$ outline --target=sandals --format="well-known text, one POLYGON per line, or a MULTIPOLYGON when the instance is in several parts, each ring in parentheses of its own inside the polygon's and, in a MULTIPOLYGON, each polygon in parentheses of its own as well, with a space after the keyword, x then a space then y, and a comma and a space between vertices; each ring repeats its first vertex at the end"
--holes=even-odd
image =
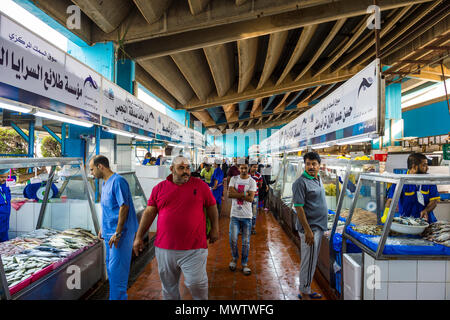
MULTIPOLYGON (((311 293, 313 294, 309 294, 310 299, 321 299, 322 297, 322 295, 316 292, 311 293)), ((301 294, 299 292, 298 297, 301 301, 303 299, 301 294)))

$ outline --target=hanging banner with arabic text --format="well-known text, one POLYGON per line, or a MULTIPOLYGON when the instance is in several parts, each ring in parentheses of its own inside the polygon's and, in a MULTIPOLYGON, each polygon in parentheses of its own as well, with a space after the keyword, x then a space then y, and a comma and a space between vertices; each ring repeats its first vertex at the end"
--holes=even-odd
POLYGON ((109 126, 118 129, 153 138, 156 132, 156 122, 154 110, 125 90, 113 83, 103 78, 102 88, 103 92, 102 103, 103 107, 102 118, 102 125, 109 126))
POLYGON ((279 135, 276 137, 270 136, 268 140, 272 146, 272 152, 275 145, 277 145, 276 149, 289 151, 300 147, 304 147, 310 145, 317 145, 342 139, 372 133, 377 133, 379 128, 378 123, 379 108, 381 108, 380 98, 378 94, 380 86, 379 60, 375 60, 361 71, 324 99, 278 131, 279 135))
MULTIPOLYGON (((37 45, 29 44, 23 45, 24 39, 33 39, 28 35, 19 36, 16 31, 15 36, 22 40, 14 42, 11 32, 5 40, 2 29, 0 40, 0 97, 13 100, 95 123, 100 123, 100 93, 101 77, 95 72, 69 56, 63 58, 58 55, 58 48, 50 54, 44 49, 39 51, 47 53, 46 58, 36 51, 37 45), (58 58, 52 60, 49 56, 58 58)), ((1 21, 5 22, 5 17, 1 16, 1 21)), ((39 46, 44 46, 43 41, 39 46)))

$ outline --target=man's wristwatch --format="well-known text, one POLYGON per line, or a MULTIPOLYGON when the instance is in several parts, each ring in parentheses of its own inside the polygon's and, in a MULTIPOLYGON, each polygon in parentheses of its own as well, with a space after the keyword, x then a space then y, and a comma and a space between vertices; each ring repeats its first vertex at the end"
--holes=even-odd
POLYGON ((122 232, 119 233, 115 232, 114 235, 116 238, 120 238, 122 234, 122 232))

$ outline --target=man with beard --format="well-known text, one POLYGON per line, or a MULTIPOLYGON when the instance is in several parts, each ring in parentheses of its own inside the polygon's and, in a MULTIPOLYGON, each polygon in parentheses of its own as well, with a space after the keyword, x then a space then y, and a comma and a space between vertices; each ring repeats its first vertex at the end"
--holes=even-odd
POLYGON ((182 271, 186 286, 190 291, 194 300, 208 300, 208 280, 206 268, 208 254, 205 210, 211 222, 210 243, 214 243, 219 237, 219 231, 218 214, 215 199, 208 185, 199 179, 191 176, 189 159, 179 156, 174 159, 170 169, 172 174, 153 188, 147 207, 143 214, 133 246, 134 251, 137 256, 143 249, 143 238, 158 214, 155 244, 155 253, 158 265, 158 270, 162 285, 163 299, 168 300, 180 300, 179 282, 182 271))
MULTIPOLYGON (((404 185, 398 203, 399 212, 400 216, 426 219, 429 224, 437 221, 433 211, 435 209, 440 198, 436 185, 404 185)), ((407 162, 408 170, 407 174, 427 174, 428 168, 428 159, 421 153, 413 153, 408 157, 407 162)), ((394 183, 390 188, 388 194, 384 214, 380 221, 384 224, 387 219, 392 199, 394 195, 396 185, 394 183)))
POLYGON ((312 299, 319 299, 322 297, 319 293, 311 291, 311 285, 315 271, 322 237, 324 232, 327 231, 327 220, 328 212, 325 195, 324 187, 319 174, 321 158, 316 152, 309 152, 304 155, 305 170, 301 176, 296 180, 292 186, 293 196, 293 203, 298 217, 297 226, 301 243, 301 262, 299 276, 299 291, 298 298, 307 300, 312 299))

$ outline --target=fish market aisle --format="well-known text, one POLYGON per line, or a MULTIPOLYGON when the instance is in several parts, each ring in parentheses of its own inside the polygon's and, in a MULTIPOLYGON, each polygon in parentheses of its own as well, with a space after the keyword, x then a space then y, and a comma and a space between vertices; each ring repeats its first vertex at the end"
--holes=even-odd
MULTIPOLYGON (((228 265, 231 260, 228 231, 230 218, 229 217, 231 200, 225 199, 223 206, 223 212, 220 218, 220 237, 217 242, 209 246, 207 269, 209 284, 209 300, 253 300, 262 299, 267 300, 271 299, 278 300, 297 300, 298 286, 298 276, 300 261, 297 247, 288 237, 270 212, 265 212, 257 218, 256 228, 257 234, 251 236, 251 244, 249 258, 249 266, 253 272, 250 276, 246 276, 242 273, 239 262, 236 272, 229 271, 228 265)), ((156 257, 144 270, 133 285, 128 289, 129 300, 162 300, 161 285, 157 269, 156 257)), ((192 299, 189 291, 184 284, 184 279, 181 275, 180 286, 181 299, 192 299)), ((314 280, 311 288, 325 297, 323 292, 314 280)), ((241 251, 241 241, 239 236, 239 251, 241 251)))

